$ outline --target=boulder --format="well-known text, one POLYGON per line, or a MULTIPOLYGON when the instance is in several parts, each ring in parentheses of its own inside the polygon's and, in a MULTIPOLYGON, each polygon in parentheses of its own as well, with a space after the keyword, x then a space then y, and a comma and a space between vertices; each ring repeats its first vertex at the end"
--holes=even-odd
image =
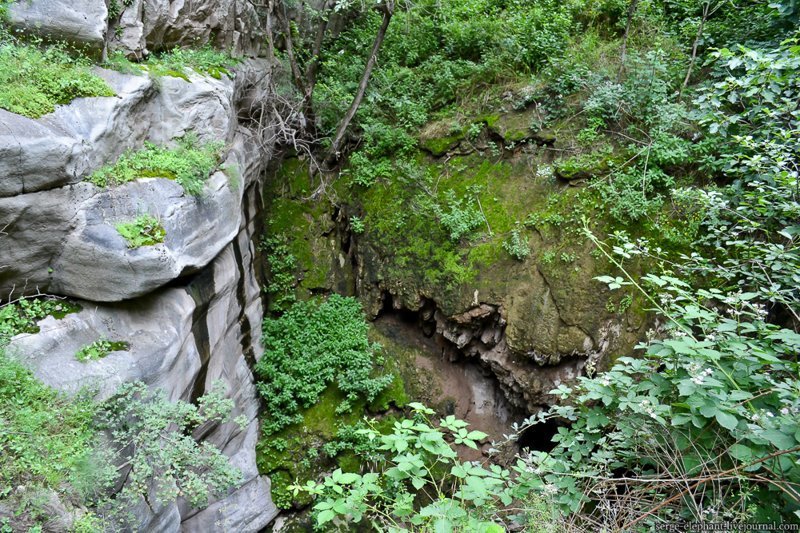
MULTIPOLYGON (((216 171, 208 180, 200 196, 187 195, 175 181, 162 178, 145 178, 109 189, 102 189, 90 183, 83 183, 35 193, 0 199, 0 227, 4 227, 5 234, 0 236, 5 269, 0 270, 0 292, 8 293, 16 289, 16 294, 46 292, 99 302, 121 301, 147 294, 177 278, 199 270, 208 264, 236 235, 240 223, 243 182, 236 183, 224 171, 216 171), (116 223, 132 221, 141 213, 148 213, 160 221, 166 232, 164 243, 131 249, 115 228, 116 223)), ((225 162, 228 167, 238 168, 247 165, 242 161, 259 158, 257 145, 240 136, 236 138, 225 162)))
POLYGON ((39 36, 51 41, 65 41, 82 48, 95 55, 100 55, 104 47, 107 28, 108 11, 105 0, 22 0, 10 4, 8 8, 8 19, 10 26, 18 31, 39 36))
MULTIPOLYGON (((234 95, 238 79, 225 77, 219 80, 190 73, 189 82, 179 78, 161 77, 157 84, 146 75, 134 76, 98 68, 96 72, 105 79, 116 93, 116 97, 78 98, 68 105, 58 106, 55 112, 38 119, 33 119, 0 110, 0 198, 49 189, 79 181, 104 164, 112 163, 126 150, 140 148, 145 139, 162 145, 192 130, 202 140, 216 140, 231 141, 237 124, 234 95)), ((252 74, 254 62, 249 62, 239 71, 242 84, 252 74)))
POLYGON ((156 92, 147 78, 109 74, 119 88, 127 87, 119 102, 107 102, 114 99, 81 99, 38 121, 6 113, 5 137, 0 137, 0 151, 13 156, 0 160, 0 168, 8 174, 2 181, 6 196, 0 198, 0 247, 0 293, 19 295, 49 292, 100 302, 122 301, 149 293, 177 278, 203 268, 231 241, 240 227, 242 191, 260 175, 262 163, 270 157, 269 149, 256 141, 249 130, 237 126, 238 100, 252 101, 263 96, 264 83, 255 83, 252 78, 265 68, 263 62, 251 61, 242 66, 234 80, 197 79, 193 84, 176 78, 165 78, 156 92), (212 174, 200 196, 188 196, 176 182, 161 178, 145 178, 106 190, 86 182, 72 183, 146 137, 161 144, 192 129, 204 140, 221 139, 229 142, 223 169, 212 174), (130 221, 143 212, 157 217, 166 231, 164 244, 131 249, 115 228, 116 223, 130 221))

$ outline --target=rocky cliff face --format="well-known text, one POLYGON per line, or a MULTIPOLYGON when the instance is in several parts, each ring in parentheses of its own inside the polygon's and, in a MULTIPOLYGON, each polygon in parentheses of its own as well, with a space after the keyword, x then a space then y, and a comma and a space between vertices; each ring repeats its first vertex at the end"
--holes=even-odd
POLYGON ((205 44, 232 51, 236 55, 257 55, 264 40, 260 18, 254 6, 248 2, 233 0, 201 0, 197 1, 141 0, 80 0, 73 1, 55 0, 32 0, 11 4, 9 11, 9 22, 13 28, 52 40, 66 41, 82 47, 88 52, 96 55, 118 51, 132 58, 141 58, 151 52, 163 51, 178 46, 201 46, 205 44))
MULTIPOLYGON (((235 403, 234 416, 245 415, 246 427, 225 423, 204 432, 203 439, 221 448, 245 477, 242 485, 204 510, 192 509, 182 501, 157 508, 143 506, 135 511, 141 531, 259 531, 276 515, 267 478, 259 476, 255 464, 258 402, 251 372, 260 354, 261 292, 254 267, 263 171, 272 154, 237 117, 245 103, 266 98, 268 66, 264 60, 249 59, 219 80, 192 74, 187 80, 165 77, 158 80, 98 69, 118 96, 78 99, 37 120, 0 111, 0 292, 4 298, 43 293, 67 296, 77 300, 83 310, 58 320, 51 317, 41 321, 39 333, 15 336, 7 350, 27 363, 44 382, 60 390, 74 391, 85 385, 97 386, 101 398, 110 395, 120 383, 139 380, 165 390, 170 399, 194 400, 220 380, 235 403), (101 188, 81 180, 101 166, 114 161, 124 150, 141 148, 145 140, 163 144, 192 130, 202 139, 226 142, 222 168, 211 175, 199 196, 188 195, 172 180, 157 177, 140 179, 114 188, 101 188), (158 217, 167 233, 164 243, 131 249, 113 226, 146 211, 158 217), (100 338, 126 341, 129 347, 96 361, 77 362, 76 350, 100 338)), ((105 2, 82 1, 69 3, 36 1, 13 3, 9 17, 15 26, 51 38, 67 38, 99 50, 106 46, 109 32, 114 36, 112 46, 134 54, 184 43, 230 45, 241 51, 256 51, 260 27, 254 13, 233 2, 181 3, 138 0, 124 7, 119 20, 109 20, 105 2)))

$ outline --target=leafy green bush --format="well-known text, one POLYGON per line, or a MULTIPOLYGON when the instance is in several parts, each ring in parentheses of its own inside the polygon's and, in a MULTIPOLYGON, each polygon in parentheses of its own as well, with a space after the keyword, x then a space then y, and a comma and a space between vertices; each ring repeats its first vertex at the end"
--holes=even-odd
POLYGON ((199 443, 192 434, 193 430, 205 423, 229 423, 234 401, 225 398, 222 385, 217 383, 193 404, 181 401, 173 403, 166 398, 164 391, 151 389, 139 382, 123 384, 114 397, 103 403, 98 414, 98 427, 110 431, 110 450, 112 454, 124 454, 125 464, 130 469, 125 475, 126 483, 113 499, 98 502, 98 511, 104 518, 119 520, 125 523, 132 518, 128 513, 131 506, 150 494, 151 483, 155 482, 157 499, 161 502, 168 502, 182 496, 194 507, 204 507, 211 495, 224 493, 241 481, 241 474, 218 449, 208 443, 199 443))
POLYGON ((75 358, 79 361, 83 362, 96 360, 105 357, 113 351, 120 351, 129 349, 129 344, 121 341, 110 341, 106 339, 100 339, 82 347, 76 354, 75 358))
POLYGON ((0 31, 0 108, 36 119, 54 111, 56 105, 68 103, 79 97, 115 96, 114 92, 103 79, 92 73, 90 69, 91 64, 87 59, 71 57, 63 46, 55 45, 42 49, 33 44, 21 44, 9 38, 4 38, 0 31))
POLYGON ((361 396, 371 401, 392 381, 393 376, 371 377, 375 363, 380 361, 377 355, 379 346, 369 342, 367 338, 368 327, 361 306, 355 299, 332 295, 327 300, 319 301, 296 302, 281 317, 265 319, 263 324, 265 353, 256 368, 258 380, 256 386, 264 401, 266 418, 262 427, 267 434, 273 433, 288 425, 303 420, 298 410, 312 406, 328 385, 335 382, 337 386, 348 397, 337 410, 343 412, 349 410, 351 403, 361 396))
POLYGON ((21 333, 33 333, 37 332, 36 322, 50 315, 60 318, 69 313, 79 311, 80 307, 68 300, 54 297, 40 297, 32 298, 24 297, 12 303, 0 305, 0 347, 12 337, 21 333))
POLYGON ((493 465, 485 467, 475 462, 462 462, 458 457, 458 449, 477 449, 479 442, 488 436, 484 433, 468 429, 468 424, 451 416, 441 419, 437 427, 429 417, 435 412, 419 404, 412 404, 414 418, 395 422, 390 433, 383 434, 374 428, 357 429, 355 433, 371 444, 365 456, 374 467, 366 473, 345 473, 339 468, 321 482, 309 481, 304 485, 294 487, 295 491, 304 491, 317 497, 314 512, 317 525, 355 530, 362 524, 367 524, 379 531, 413 530, 426 531, 463 531, 493 533, 521 529, 548 533, 562 531, 545 498, 530 494, 530 488, 518 482, 516 474, 526 466, 521 461, 509 470, 493 465))
POLYGON ((151 215, 144 214, 138 216, 135 220, 125 223, 119 223, 115 225, 116 230, 127 242, 129 248, 135 248, 153 245, 163 242, 166 235, 164 228, 156 218, 151 215))
POLYGON ((113 164, 104 166, 90 175, 87 180, 100 187, 117 186, 134 180, 141 177, 161 177, 175 180, 188 194, 199 195, 202 191, 205 181, 218 164, 224 144, 220 142, 212 142, 200 143, 195 133, 189 133, 176 140, 175 148, 160 147, 146 141, 144 148, 138 151, 127 151, 113 164))

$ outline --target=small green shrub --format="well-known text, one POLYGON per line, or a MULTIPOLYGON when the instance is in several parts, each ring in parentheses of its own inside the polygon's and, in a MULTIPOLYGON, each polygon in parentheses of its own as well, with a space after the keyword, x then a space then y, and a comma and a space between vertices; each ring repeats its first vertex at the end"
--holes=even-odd
POLYGON ((80 307, 68 300, 52 297, 39 297, 35 298, 21 298, 15 302, 0 306, 0 347, 12 337, 21 333, 33 333, 37 332, 36 322, 50 315, 60 318, 69 313, 79 311, 80 307))
POLYGON ((114 92, 104 80, 90 71, 90 63, 87 59, 73 57, 68 54, 64 46, 56 45, 41 49, 34 44, 20 44, 10 39, 4 39, 0 32, 0 107, 14 113, 34 118, 38 118, 54 111, 56 105, 66 104, 79 97, 114 96, 114 92))
POLYGON ((345 401, 337 408, 337 412, 346 412, 354 401, 361 397, 371 401, 392 381, 393 375, 371 378, 374 365, 378 360, 378 345, 370 343, 367 337, 368 327, 360 304, 355 299, 334 295, 323 301, 314 300, 295 303, 279 318, 266 318, 263 323, 265 354, 256 366, 256 373, 259 380, 256 386, 264 401, 266 417, 262 426, 266 434, 271 434, 293 423, 303 421, 299 410, 314 405, 327 386, 334 382, 341 391, 347 395, 345 401))
POLYGON ((81 362, 92 361, 105 357, 114 351, 121 351, 129 349, 129 345, 127 342, 119 341, 110 341, 106 339, 100 339, 81 348, 75 355, 76 359, 81 362))
POLYGON ((366 228, 363 219, 355 215, 350 217, 350 226, 353 233, 357 235, 363 234, 366 228))
POLYGON ((161 177, 176 180, 189 195, 200 195, 205 182, 218 164, 224 144, 220 141, 201 143, 195 133, 189 133, 176 140, 175 148, 160 147, 146 141, 144 148, 138 151, 127 151, 113 164, 104 166, 89 176, 87 180, 100 187, 116 186, 129 182, 141 177, 161 177))
POLYGON ((511 231, 510 237, 502 243, 503 249, 507 251, 514 259, 522 261, 528 257, 531 252, 526 239, 521 234, 520 229, 516 228, 511 231))
POLYGON ((164 228, 156 218, 147 214, 140 215, 131 222, 117 224, 115 227, 118 232, 127 242, 129 248, 135 248, 154 245, 163 242, 166 234, 164 228))
POLYGON ((463 237, 479 227, 485 221, 477 203, 477 195, 472 199, 457 198, 453 190, 448 190, 445 194, 445 200, 447 204, 447 209, 442 209, 437 203, 434 208, 440 221, 449 234, 450 239, 454 242, 458 242, 463 237))

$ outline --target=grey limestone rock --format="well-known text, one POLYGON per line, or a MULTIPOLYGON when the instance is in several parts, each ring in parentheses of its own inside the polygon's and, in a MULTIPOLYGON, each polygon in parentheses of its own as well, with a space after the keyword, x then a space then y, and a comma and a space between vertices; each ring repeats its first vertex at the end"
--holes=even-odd
POLYGON ((254 268, 256 209, 259 194, 257 184, 249 188, 242 211, 246 214, 235 235, 208 267, 195 275, 183 286, 166 289, 122 303, 102 304, 81 300, 82 310, 58 320, 48 317, 39 323, 40 332, 15 336, 7 350, 18 357, 46 383, 60 390, 75 392, 85 386, 96 387, 100 399, 110 397, 122 382, 140 381, 165 390, 171 400, 193 400, 209 390, 214 382, 221 381, 235 404, 233 416, 244 415, 247 422, 244 429, 233 423, 218 425, 203 432, 202 439, 219 447, 242 472, 244 481, 241 486, 203 510, 191 509, 184 502, 164 505, 151 510, 145 507, 136 510, 142 531, 176 531, 180 522, 182 531, 259 531, 278 513, 269 496, 269 481, 259 476, 255 463, 255 446, 258 435, 258 401, 251 370, 262 353, 260 341, 260 323, 263 311, 254 268), (82 347, 100 338, 129 342, 128 350, 114 352, 96 361, 78 362, 74 354, 82 347))
POLYGON ((11 3, 8 12, 10 25, 15 29, 55 41, 66 41, 79 46, 84 46, 91 52, 99 54, 104 47, 107 28, 108 10, 104 0, 25 0, 11 3))

